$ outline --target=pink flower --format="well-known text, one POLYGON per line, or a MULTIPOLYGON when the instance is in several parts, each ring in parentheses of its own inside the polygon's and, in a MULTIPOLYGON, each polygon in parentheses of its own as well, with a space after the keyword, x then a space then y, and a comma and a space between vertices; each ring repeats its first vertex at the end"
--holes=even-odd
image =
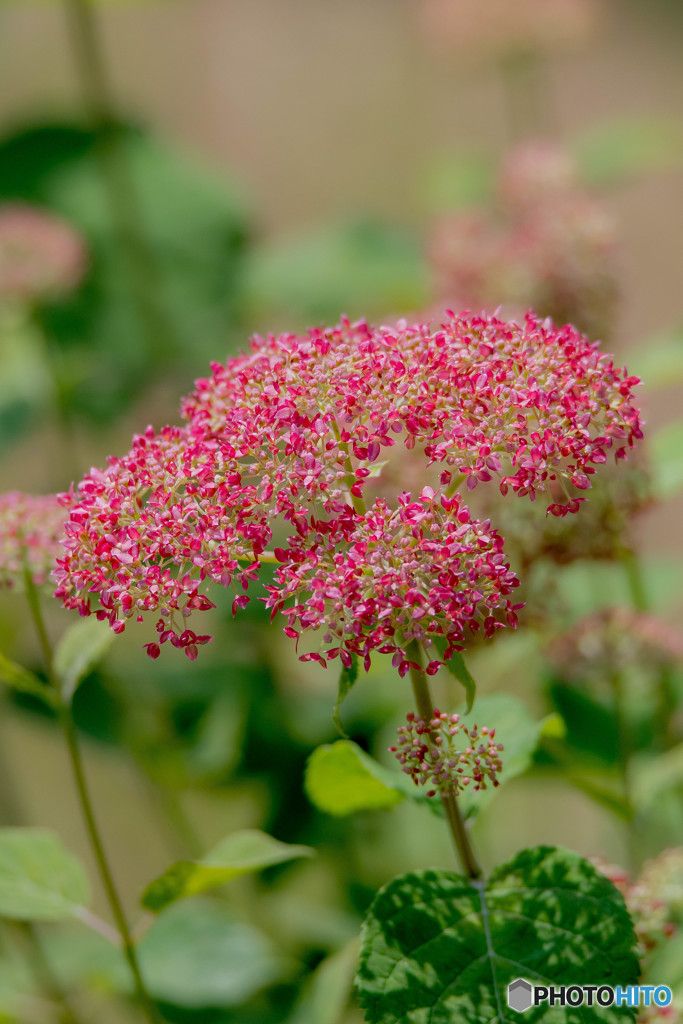
POLYGON ((55 496, 34 496, 14 491, 0 496, 0 587, 10 587, 22 579, 25 566, 36 585, 43 585, 47 580, 61 550, 67 512, 55 496))
POLYGON ((434 635, 447 638, 446 658, 461 647, 466 629, 483 630, 489 636, 503 624, 494 617, 499 610, 509 624, 515 624, 515 609, 509 596, 519 582, 505 562, 502 539, 485 523, 473 521, 459 494, 452 498, 425 493, 415 501, 406 492, 399 497, 398 509, 391 510, 383 500, 377 500, 367 513, 360 514, 348 506, 341 506, 333 521, 311 520, 304 536, 295 536, 289 549, 281 554, 274 585, 269 587, 268 607, 287 615, 289 636, 296 636, 298 631, 324 629, 325 654, 331 659, 340 656, 346 665, 353 654, 361 656, 368 669, 372 650, 392 654, 402 676, 410 666, 402 650, 413 639, 430 646, 434 635))
POLYGON ((0 295, 27 300, 68 292, 78 286, 86 268, 87 260, 83 239, 68 223, 40 208, 18 203, 0 206, 0 295))
POLYGON ((510 594, 517 583, 504 559, 501 539, 488 522, 475 521, 455 491, 461 479, 469 489, 497 478, 502 491, 532 497, 552 484, 585 486, 609 452, 621 457, 642 433, 631 393, 636 383, 571 327, 558 329, 529 315, 523 326, 490 318, 451 315, 441 324, 373 328, 363 322, 291 335, 255 339, 251 353, 218 365, 183 404, 186 426, 146 432, 123 459, 111 459, 105 471, 92 470, 74 493, 57 592, 67 606, 89 615, 93 607, 117 629, 148 611, 159 617, 159 641, 146 647, 152 657, 168 638, 193 658, 203 638, 187 639, 186 618, 212 606, 205 591, 212 582, 234 589, 233 610, 242 608, 263 560, 278 563, 266 604, 286 616, 288 636, 321 629, 323 650, 301 654, 307 661, 361 654, 367 664, 373 649, 395 654, 400 671, 407 671, 406 643, 443 635, 451 652, 469 629, 482 627, 489 635, 502 620, 515 624, 510 594), (406 450, 441 479, 438 488, 425 487, 417 499, 397 489, 377 496, 384 466, 406 450), (374 502, 366 508, 369 481, 375 489, 374 502))

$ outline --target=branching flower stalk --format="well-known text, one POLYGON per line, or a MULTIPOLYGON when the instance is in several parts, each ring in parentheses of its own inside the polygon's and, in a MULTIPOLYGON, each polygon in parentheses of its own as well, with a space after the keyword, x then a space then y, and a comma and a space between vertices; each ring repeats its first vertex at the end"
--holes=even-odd
POLYGON ((84 770, 77 733, 70 708, 63 698, 59 681, 55 673, 53 651, 42 612, 39 594, 31 572, 27 569, 23 572, 27 599, 38 637, 57 715, 65 740, 83 819, 101 880, 120 936, 123 952, 132 974, 137 1000, 149 1024, 159 1024, 161 1019, 147 990, 142 976, 134 943, 97 823, 84 770))
MULTIPOLYGON (((457 852, 466 875, 472 879, 479 879, 482 873, 472 847, 465 823, 461 813, 453 786, 447 791, 442 791, 440 797, 445 811, 449 829, 457 852)), ((409 647, 408 654, 412 663, 410 672, 410 676, 417 709, 420 716, 424 721, 430 721, 435 713, 426 674, 423 667, 422 653, 414 640, 409 647)))

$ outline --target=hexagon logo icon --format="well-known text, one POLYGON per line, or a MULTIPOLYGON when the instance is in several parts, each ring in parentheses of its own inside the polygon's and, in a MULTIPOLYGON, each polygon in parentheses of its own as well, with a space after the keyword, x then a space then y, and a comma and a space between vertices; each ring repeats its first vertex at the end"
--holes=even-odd
POLYGON ((532 1006, 532 986, 526 981, 522 979, 518 979, 509 984, 508 991, 508 1006, 518 1012, 524 1012, 532 1006))

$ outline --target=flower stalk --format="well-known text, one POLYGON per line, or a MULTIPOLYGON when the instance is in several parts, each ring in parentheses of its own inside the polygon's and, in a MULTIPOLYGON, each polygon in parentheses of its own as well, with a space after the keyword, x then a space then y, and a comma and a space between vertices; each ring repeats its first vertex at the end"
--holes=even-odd
POLYGON ((122 949, 132 975, 137 1000, 149 1024, 159 1024, 160 1018, 143 980, 134 943, 121 900, 107 857, 96 818, 86 778, 76 730, 70 708, 63 699, 59 682, 54 669, 53 652, 42 612, 38 591, 30 572, 26 569, 24 576, 27 598, 44 659, 49 682, 52 688, 57 715, 65 739, 82 815, 99 874, 121 939, 122 949))
MULTIPOLYGON (((441 793, 441 800, 454 844, 466 875, 473 880, 481 878, 482 872, 477 860, 453 789, 441 793)), ((406 653, 411 662, 410 676, 418 713, 425 722, 430 721, 434 714, 434 709, 427 678, 423 665, 422 652, 416 641, 412 641, 406 649, 406 653)))
POLYGON ((127 277, 127 284, 151 355, 164 356, 175 331, 161 304, 159 275, 154 255, 141 227, 144 221, 140 207, 138 191, 128 160, 124 130, 117 114, 100 39, 95 5, 88 0, 65 0, 66 18, 77 69, 80 77, 85 104, 92 126, 97 134, 97 152, 104 191, 114 233, 122 258, 122 268, 127 277))

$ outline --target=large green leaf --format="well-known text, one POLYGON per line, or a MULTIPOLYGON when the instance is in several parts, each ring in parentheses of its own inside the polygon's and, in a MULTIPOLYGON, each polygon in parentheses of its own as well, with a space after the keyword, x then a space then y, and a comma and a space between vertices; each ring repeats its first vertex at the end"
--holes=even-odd
POLYGON ((258 830, 244 830, 232 834, 222 840, 200 860, 176 862, 146 888, 142 897, 142 903, 147 909, 158 911, 174 901, 216 888, 237 877, 297 858, 312 856, 315 852, 309 847, 283 843, 258 830))
POLYGON ((312 803, 321 811, 338 816, 346 815, 365 810, 384 810, 389 809, 405 799, 394 776, 400 778, 400 772, 393 773, 383 767, 350 740, 339 740, 332 744, 318 747, 309 758, 305 774, 305 789, 312 803))
POLYGON ((238 1005, 265 986, 279 980, 291 970, 291 963, 275 952, 267 939, 253 928, 237 920, 227 907, 194 900, 171 906, 159 916, 138 946, 142 971, 149 991, 155 998, 190 1009, 205 1007, 230 1007, 238 1005))
MULTIPOLYGON (((357 987, 369 1024, 506 1024, 521 1019, 507 1007, 507 986, 519 977, 538 985, 636 984, 640 967, 634 952, 635 934, 621 894, 610 881, 576 853, 550 847, 540 847, 524 850, 511 861, 497 868, 487 883, 475 883, 450 872, 431 870, 402 875, 380 890, 364 923, 357 987)), ((579 1021, 583 1024, 616 1022, 635 1018, 636 1009, 585 1007, 579 1012, 549 1009, 547 1003, 527 1011, 524 1021, 579 1021)))
POLYGON ((46 921, 79 916, 90 897, 89 881, 82 865, 62 844, 56 835, 46 830, 29 828, 7 828, 0 830, 0 916, 18 920, 39 920, 46 921))
POLYGON ((94 615, 73 624, 62 637, 55 651, 54 668, 60 682, 64 700, 70 702, 78 685, 103 657, 113 640, 114 634, 107 623, 98 621, 94 615))

